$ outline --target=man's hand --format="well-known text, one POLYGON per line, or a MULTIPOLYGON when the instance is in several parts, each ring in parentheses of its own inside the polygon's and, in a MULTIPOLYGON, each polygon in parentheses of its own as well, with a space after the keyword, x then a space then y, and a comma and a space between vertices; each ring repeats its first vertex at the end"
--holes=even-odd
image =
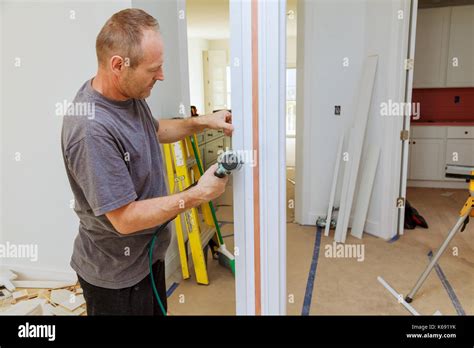
POLYGON ((159 129, 157 133, 157 136, 160 143, 172 143, 182 139, 187 136, 200 132, 207 128, 214 129, 223 129, 226 136, 231 136, 234 129, 233 125, 231 124, 232 116, 230 112, 225 110, 211 114, 194 117, 190 117, 183 119, 163 119, 159 121, 159 129))
POLYGON ((228 180, 228 176, 221 178, 216 177, 214 174, 219 165, 215 164, 208 168, 208 169, 198 181, 198 182, 194 189, 199 193, 200 197, 206 201, 210 201, 218 197, 224 193, 226 184, 228 180))
POLYGON ((206 128, 215 129, 223 129, 226 136, 231 136, 234 129, 232 122, 232 114, 226 110, 222 110, 211 114, 200 116, 202 122, 206 128))
POLYGON ((176 194, 136 201, 130 203, 124 206, 109 212, 105 214, 113 226, 120 234, 127 235, 160 225, 186 210, 210 201, 218 197, 224 192, 228 177, 219 178, 214 175, 218 165, 214 164, 205 172, 196 185, 187 190, 176 194))

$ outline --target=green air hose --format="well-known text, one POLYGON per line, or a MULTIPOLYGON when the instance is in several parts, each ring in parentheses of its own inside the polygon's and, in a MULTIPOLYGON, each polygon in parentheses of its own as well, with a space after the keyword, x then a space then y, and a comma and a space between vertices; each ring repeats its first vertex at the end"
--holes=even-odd
POLYGON ((152 270, 153 262, 153 250, 157 234, 161 232, 170 222, 174 220, 174 218, 169 220, 159 227, 159 228, 153 235, 150 243, 149 252, 149 266, 151 282, 152 287, 154 295, 155 296, 157 300, 163 315, 167 317, 167 313, 161 300, 156 287, 155 280, 153 274, 153 268, 152 270))

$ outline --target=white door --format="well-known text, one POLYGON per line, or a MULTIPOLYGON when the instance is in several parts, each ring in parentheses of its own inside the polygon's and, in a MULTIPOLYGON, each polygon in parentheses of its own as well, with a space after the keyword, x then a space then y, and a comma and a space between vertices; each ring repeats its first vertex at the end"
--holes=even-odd
POLYGON ((212 113, 213 110, 223 109, 227 108, 227 73, 226 69, 227 65, 227 53, 223 50, 211 50, 203 52, 204 73, 205 89, 205 109, 206 113, 212 113))
MULTIPOLYGON (((406 191, 408 176, 409 154, 409 137, 400 137, 405 140, 401 141, 402 152, 400 170, 399 197, 406 199, 406 191)), ((414 0, 410 2, 410 9, 409 17, 410 15, 409 39, 407 43, 408 46, 407 59, 414 59, 415 55, 415 47, 417 26, 418 4, 418 0, 414 0)), ((405 90, 405 103, 411 103, 412 99, 413 77, 413 69, 407 71, 407 76, 405 90)), ((398 207, 398 219, 397 226, 398 234, 403 234, 404 226, 404 204, 398 207)), ((404 119, 402 131, 410 132, 410 117, 404 117, 404 119)), ((412 157, 410 154, 410 163, 412 157)), ((398 167, 394 169, 398 171, 398 167)))

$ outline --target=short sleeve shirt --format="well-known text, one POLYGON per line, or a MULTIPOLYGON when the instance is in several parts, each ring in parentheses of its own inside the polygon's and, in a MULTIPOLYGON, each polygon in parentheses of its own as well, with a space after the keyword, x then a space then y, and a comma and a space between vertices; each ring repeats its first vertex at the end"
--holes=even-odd
MULTIPOLYGON (((148 247, 152 236, 159 226, 127 235, 118 233, 105 214, 134 201, 143 200, 168 195, 164 179, 162 155, 156 133, 160 123, 153 117, 145 100, 130 99, 125 101, 116 101, 108 99, 92 88, 92 80, 88 80, 79 90, 73 102, 69 105, 63 118, 62 135, 62 152, 67 175, 74 197, 74 210, 80 220, 70 265, 83 279, 96 286, 115 289, 133 286, 149 274, 148 247)), ((158 234, 153 252, 154 260, 164 259, 171 237, 169 226, 158 234)))

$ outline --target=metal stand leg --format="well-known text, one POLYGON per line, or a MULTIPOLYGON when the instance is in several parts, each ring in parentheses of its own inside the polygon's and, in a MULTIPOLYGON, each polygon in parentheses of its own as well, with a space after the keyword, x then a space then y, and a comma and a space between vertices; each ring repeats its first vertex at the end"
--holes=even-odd
POLYGON ((406 297, 405 300, 406 302, 411 303, 415 295, 426 279, 449 244, 461 227, 466 219, 470 215, 472 208, 469 208, 467 213, 460 217, 455 225, 449 233, 445 240, 439 249, 433 257, 423 273, 420 277, 416 283, 414 287, 406 297))

